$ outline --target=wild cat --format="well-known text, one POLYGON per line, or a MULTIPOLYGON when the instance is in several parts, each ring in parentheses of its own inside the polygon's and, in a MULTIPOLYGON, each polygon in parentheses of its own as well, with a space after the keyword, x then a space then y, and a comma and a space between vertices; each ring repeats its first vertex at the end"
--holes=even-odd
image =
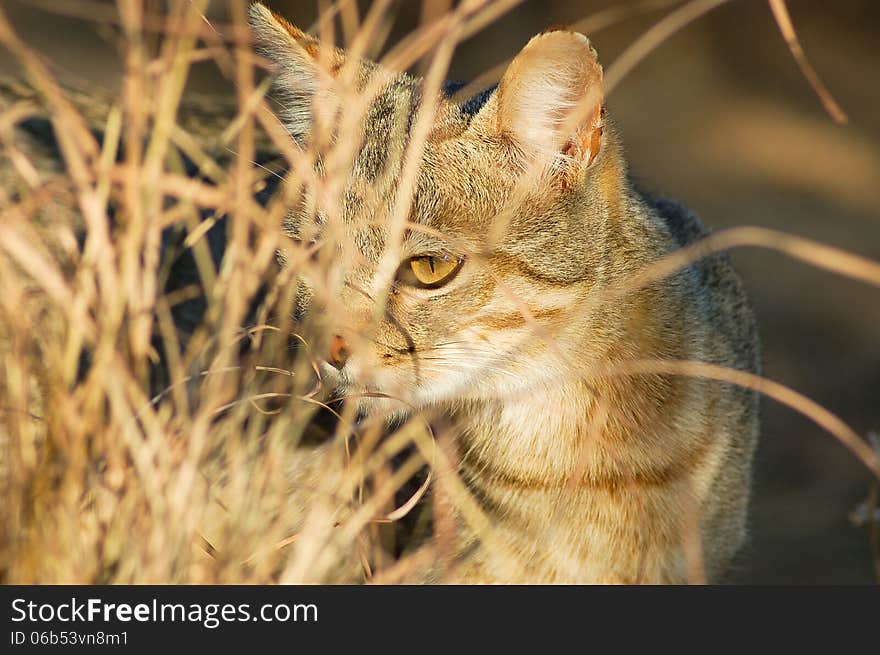
MULTIPOLYGON (((312 140, 316 120, 330 125, 343 119, 333 96, 333 78, 352 68, 357 89, 374 88, 339 211, 350 248, 332 262, 338 282, 329 293, 302 280, 301 310, 316 312, 329 305, 346 308, 328 318, 324 372, 343 394, 393 397, 359 399, 362 412, 402 416, 416 408, 442 412, 455 424, 462 477, 491 524, 492 539, 463 530, 458 561, 441 580, 463 582, 680 583, 695 579, 720 580, 744 538, 752 456, 759 431, 756 393, 692 376, 614 373, 614 365, 641 360, 695 360, 758 373, 758 335, 743 285, 724 256, 715 256, 608 302, 595 300, 664 255, 707 234, 700 220, 675 202, 651 198, 631 183, 618 136, 603 107, 602 69, 586 36, 560 29, 535 36, 510 63, 498 86, 460 105, 441 91, 427 139, 419 156, 400 248, 392 247, 395 209, 405 157, 427 89, 422 80, 366 62, 351 63, 343 51, 328 49, 260 4, 253 4, 249 19, 261 53, 276 64, 280 117, 293 137, 307 146, 312 140)), ((296 239, 321 239, 322 213, 304 205, 290 210, 285 229, 296 239)))
MULTIPOLYGON (((678 582, 720 579, 744 536, 752 453, 758 430, 757 396, 751 392, 693 377, 614 371, 638 360, 698 360, 757 373, 758 340, 745 293, 725 258, 716 256, 627 294, 606 293, 630 281, 651 262, 706 233, 696 217, 671 201, 653 199, 634 187, 602 99, 602 70, 586 37, 562 30, 537 35, 513 60, 498 86, 458 104, 446 89, 431 97, 428 83, 328 49, 258 4, 249 13, 260 52, 275 62, 279 114, 293 138, 314 151, 327 147, 321 137, 358 114, 353 106, 337 112, 336 89, 353 86, 371 100, 365 116, 343 138, 356 147, 351 163, 323 156, 316 169, 330 179, 341 169, 348 176, 336 208, 308 195, 290 210, 284 225, 294 240, 340 241, 342 256, 321 248, 334 285, 318 284, 303 275, 297 295, 299 312, 326 322, 324 376, 349 398, 370 392, 358 401, 364 413, 402 418, 414 410, 443 415, 455 427, 460 474, 489 524, 489 530, 475 531, 465 519, 449 562, 439 562, 419 579, 446 582, 678 582), (407 185, 406 159, 422 128, 420 109, 432 100, 437 104, 407 185), (400 248, 394 248, 401 197, 406 207, 400 248), (325 220, 324 210, 336 211, 341 221, 325 220), (344 239, 327 234, 341 225, 344 239)), ((48 119, 23 124, 19 145, 42 171, 63 168, 48 119)), ((325 469, 320 451, 308 451, 294 472, 289 504, 307 506, 310 487, 325 469)), ((187 129, 222 132, 228 121, 205 118, 209 106, 179 117, 187 129)), ((103 126, 110 101, 89 93, 81 102, 92 125, 103 126)), ((0 185, 11 198, 22 181, 12 162, 0 157, 0 185)), ((0 83, 0 101, 31 93, 0 83)), ((44 210, 77 214, 61 196, 44 210)), ((197 312, 180 326, 184 333, 200 320, 197 312)))

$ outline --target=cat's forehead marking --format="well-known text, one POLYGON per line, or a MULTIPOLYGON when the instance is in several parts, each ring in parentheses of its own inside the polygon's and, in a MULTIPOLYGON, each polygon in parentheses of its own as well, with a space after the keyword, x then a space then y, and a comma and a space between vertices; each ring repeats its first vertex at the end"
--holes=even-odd
MULTIPOLYGON (((424 156, 418 171, 407 219, 413 225, 404 234, 401 257, 461 250, 462 237, 471 242, 478 228, 480 209, 492 205, 486 199, 491 182, 484 171, 477 170, 482 160, 472 149, 454 144, 494 92, 494 86, 460 105, 454 105, 447 100, 460 89, 459 85, 449 84, 444 88, 434 125, 436 131, 424 146, 424 156)), ((421 88, 415 79, 403 75, 391 82, 375 98, 368 112, 361 145, 357 152, 349 182, 343 193, 341 216, 345 225, 345 239, 355 251, 349 251, 361 264, 378 262, 386 249, 400 181, 400 174, 416 114, 423 99, 421 88)), ((317 216, 320 230, 324 226, 320 212, 317 216)))
POLYGON ((405 75, 401 75, 380 91, 371 103, 364 120, 361 144, 354 163, 354 174, 364 182, 375 183, 384 178, 386 182, 396 177, 395 172, 400 166, 403 154, 411 132, 413 116, 420 99, 420 92, 416 80, 405 75))
MULTIPOLYGON (((355 159, 355 175, 361 182, 392 184, 396 182, 410 141, 415 120, 424 98, 422 85, 420 81, 404 73, 389 82, 373 99, 365 116, 362 143, 355 159)), ((490 87, 458 105, 451 102, 454 96, 464 85, 448 81, 441 89, 440 100, 433 119, 432 135, 452 136, 465 128, 495 92, 495 87, 490 87)))

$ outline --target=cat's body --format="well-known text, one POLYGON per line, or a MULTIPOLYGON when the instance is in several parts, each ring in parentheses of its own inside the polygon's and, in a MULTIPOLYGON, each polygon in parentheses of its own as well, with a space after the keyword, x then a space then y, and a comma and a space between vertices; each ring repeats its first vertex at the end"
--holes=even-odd
MULTIPOLYGON (((359 89, 383 78, 367 119, 340 214, 351 241, 338 271, 344 283, 319 302, 332 317, 334 305, 345 307, 344 319, 328 318, 327 331, 346 343, 345 356, 328 355, 342 391, 387 393, 404 399, 406 405, 443 411, 459 431, 460 472, 490 523, 492 535, 462 533, 460 560, 437 579, 470 582, 678 582, 719 579, 744 536, 751 458, 758 429, 757 394, 692 376, 622 374, 614 367, 642 360, 695 360, 755 372, 759 369, 755 323, 740 283, 725 257, 714 257, 638 290, 602 301, 596 298, 633 278, 652 262, 706 234, 699 220, 673 202, 653 200, 632 185, 615 135, 601 108, 601 71, 587 39, 571 32, 552 32, 534 38, 510 66, 499 87, 460 107, 441 97, 415 182, 409 221, 449 237, 446 243, 413 229, 405 234, 389 266, 398 176, 422 94, 420 81, 353 63, 359 89), (442 268, 430 288, 411 279, 416 259, 442 268), (385 319, 376 320, 375 302, 385 302, 385 319), (393 115, 409 116, 402 131, 393 115)), ((310 142, 313 112, 333 115, 333 86, 320 81, 320 44, 256 4, 251 19, 264 54, 276 62, 288 127, 299 140, 310 142)), ((290 218, 291 235, 320 234, 325 225, 296 212, 290 218)), ((405 412, 395 401, 370 399, 360 401, 367 412, 405 412)), ((350 63, 340 51, 328 55, 330 78, 350 63)))

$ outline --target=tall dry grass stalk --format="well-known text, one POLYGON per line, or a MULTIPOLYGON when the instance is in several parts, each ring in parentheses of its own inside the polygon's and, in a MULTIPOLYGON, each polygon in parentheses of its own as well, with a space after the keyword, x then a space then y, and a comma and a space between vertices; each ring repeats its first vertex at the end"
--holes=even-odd
MULTIPOLYGON (((452 434, 439 417, 418 415, 391 429, 375 421, 357 421, 354 405, 336 402, 322 383, 316 352, 327 341, 314 317, 294 317, 298 275, 331 286, 332 253, 346 237, 338 211, 356 146, 355 136, 376 88, 353 90, 354 65, 346 65, 333 83, 341 111, 340 137, 332 140, 329 125, 318 125, 313 147, 304 151, 290 138, 266 100, 269 64, 254 54, 245 21, 246 3, 230 0, 228 25, 206 20, 207 0, 170 1, 167 11, 154 13, 161 3, 118 0, 115 12, 102 3, 45 3, 53 8, 115 25, 124 73, 120 93, 64 88, 45 61, 21 40, 0 7, 0 42, 17 59, 26 82, 3 82, 0 134, 6 164, 0 167, 0 479, 0 580, 7 583, 183 583, 409 581, 440 567, 450 552, 457 514, 492 545, 492 528, 457 473, 452 434), (328 221, 327 237, 317 245, 292 246, 281 228, 288 206, 315 197, 328 221), (183 94, 192 64, 212 60, 234 88, 234 99, 193 99, 183 94), (50 124, 60 152, 51 152, 15 128, 26 121, 50 124), (178 255, 191 257, 192 278, 181 284, 178 255), (282 248, 294 254, 279 268, 275 253, 282 248), (213 244, 219 234, 226 245, 222 259, 213 244), (323 176, 315 173, 319 151, 323 176)), ((424 1, 420 28, 388 49, 381 63, 396 71, 422 66, 426 99, 437 95, 457 44, 517 4, 517 0, 424 1)), ((628 288, 611 290, 586 312, 720 249, 744 245, 771 247, 846 275, 880 285, 879 265, 794 237, 753 229, 727 233, 656 264, 628 288)), ((845 442, 879 478, 880 460, 844 422, 802 396, 754 376, 688 362, 634 362, 621 376, 652 372, 702 376, 757 388, 811 417, 845 442)), ((315 31, 326 43, 342 43, 356 57, 376 57, 383 49, 394 15, 392 2, 376 0, 362 17, 355 2, 325 3, 315 31)), ((436 107, 426 101, 419 109, 402 163, 405 172, 390 222, 393 237, 386 259, 393 266, 407 224, 411 186, 436 107)), ((608 75, 615 82, 662 38, 720 2, 655 2, 634 3, 632 10, 681 4, 608 75)), ((630 13, 611 11, 585 20, 598 28, 630 13)))

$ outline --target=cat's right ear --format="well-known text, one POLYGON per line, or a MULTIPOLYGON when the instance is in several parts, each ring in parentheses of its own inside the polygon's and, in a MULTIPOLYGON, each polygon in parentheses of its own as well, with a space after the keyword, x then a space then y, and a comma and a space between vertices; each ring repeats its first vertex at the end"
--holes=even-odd
POLYGON ((325 46, 257 1, 249 7, 248 22, 253 35, 257 52, 276 65, 274 90, 280 106, 280 116, 291 134, 300 141, 308 137, 312 129, 315 109, 322 107, 334 107, 338 104, 331 99, 332 79, 345 63, 344 53, 336 48, 325 46))

